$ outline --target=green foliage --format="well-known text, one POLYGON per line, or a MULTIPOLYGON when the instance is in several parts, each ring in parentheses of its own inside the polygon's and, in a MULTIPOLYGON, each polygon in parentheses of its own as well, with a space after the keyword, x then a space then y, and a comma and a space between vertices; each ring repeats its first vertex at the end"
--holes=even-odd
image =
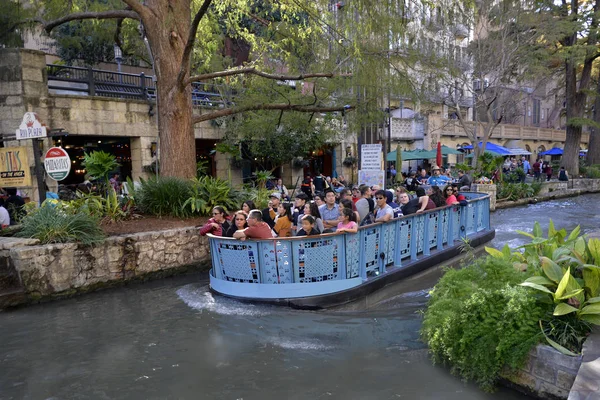
POLYGON ((570 354, 580 351, 581 339, 589 332, 590 324, 600 324, 600 240, 596 239, 587 240, 580 236, 580 227, 575 228, 569 235, 564 229, 556 230, 551 219, 547 237, 544 237, 540 225, 536 222, 532 233, 519 232, 531 238, 531 242, 520 247, 524 252, 511 252, 507 245, 501 251, 485 248, 491 256, 513 264, 517 268, 526 269, 533 275, 520 284, 540 293, 539 302, 551 305, 553 309, 552 316, 542 323, 542 329, 546 335, 549 343, 563 353, 570 354), (555 326, 566 326, 570 329, 556 329, 555 326), (563 332, 572 332, 569 336, 563 332))
POLYGON ((472 176, 476 177, 484 177, 491 178, 495 171, 501 167, 504 161, 502 156, 497 157, 488 152, 484 152, 484 153, 478 157, 477 169, 472 176))
POLYGON ((94 151, 90 153, 84 153, 84 160, 82 163, 88 174, 94 178, 102 180, 106 184, 108 184, 109 178, 109 173, 116 170, 120 165, 116 160, 114 155, 101 151, 94 151))
POLYGON ((600 179, 600 168, 599 168, 595 166, 591 166, 586 168, 585 175, 587 178, 596 179, 600 179))
POLYGON ((196 162, 196 176, 199 178, 207 174, 208 168, 208 160, 202 159, 196 162))
POLYGON ((229 212, 236 210, 239 206, 238 194, 228 181, 208 176, 204 176, 194 180, 191 186, 191 196, 184 202, 183 207, 189 209, 191 213, 198 213, 204 215, 208 215, 215 206, 222 206, 229 212))
POLYGON ((537 195, 541 189, 541 183, 534 183, 530 184, 524 183, 499 183, 497 186, 497 192, 496 196, 499 201, 509 200, 513 201, 524 198, 531 198, 537 195))
POLYGON ((144 213, 159 216, 172 216, 180 218, 185 218, 191 216, 190 208, 184 206, 186 200, 192 196, 192 182, 187 180, 173 177, 159 177, 158 179, 154 178, 147 180, 141 180, 141 184, 135 193, 137 207, 144 213))
POLYGON ((519 368, 531 347, 538 343, 542 337, 538 327, 538 322, 548 310, 548 306, 538 303, 534 295, 518 285, 523 279, 523 273, 515 269, 510 262, 498 258, 488 257, 476 261, 460 270, 448 270, 435 287, 432 292, 421 330, 422 338, 426 341, 435 362, 450 365, 452 372, 468 380, 473 380, 487 390, 492 389, 503 367, 519 368))
POLYGON ((99 220, 93 216, 83 212, 67 213, 59 207, 55 207, 49 204, 44 204, 34 212, 26 216, 22 222, 22 230, 16 234, 19 237, 23 237, 39 239, 42 244, 76 242, 88 245, 101 241, 105 236, 99 226, 99 220))

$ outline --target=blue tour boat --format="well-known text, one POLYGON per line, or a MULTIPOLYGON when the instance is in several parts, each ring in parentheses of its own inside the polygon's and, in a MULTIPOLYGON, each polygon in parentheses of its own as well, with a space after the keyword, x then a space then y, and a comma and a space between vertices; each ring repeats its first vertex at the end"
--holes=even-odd
POLYGON ((356 234, 335 233, 312 236, 243 241, 209 235, 212 267, 209 274, 211 291, 240 300, 274 303, 299 308, 325 308, 350 302, 381 288, 388 284, 449 260, 460 253, 461 240, 467 237, 472 247, 477 247, 493 239, 495 232, 490 226, 489 194, 466 192, 467 205, 446 206, 432 210, 362 227, 356 234))

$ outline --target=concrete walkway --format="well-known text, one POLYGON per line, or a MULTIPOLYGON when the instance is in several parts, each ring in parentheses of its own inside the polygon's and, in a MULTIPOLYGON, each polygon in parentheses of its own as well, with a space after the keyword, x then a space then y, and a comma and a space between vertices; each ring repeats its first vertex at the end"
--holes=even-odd
POLYGON ((573 385, 569 394, 568 400, 600 400, 600 332, 595 331, 587 338, 583 346, 583 360, 573 385))

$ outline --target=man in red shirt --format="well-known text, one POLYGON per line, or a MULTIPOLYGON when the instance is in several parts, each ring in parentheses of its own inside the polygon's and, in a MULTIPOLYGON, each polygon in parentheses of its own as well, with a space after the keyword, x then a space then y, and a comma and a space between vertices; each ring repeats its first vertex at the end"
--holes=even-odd
POLYGON ((269 239, 273 238, 272 231, 269 225, 262 220, 262 215, 261 211, 257 210, 251 210, 247 219, 248 227, 242 230, 237 230, 232 236, 237 239, 244 240, 247 238, 254 239, 269 239))

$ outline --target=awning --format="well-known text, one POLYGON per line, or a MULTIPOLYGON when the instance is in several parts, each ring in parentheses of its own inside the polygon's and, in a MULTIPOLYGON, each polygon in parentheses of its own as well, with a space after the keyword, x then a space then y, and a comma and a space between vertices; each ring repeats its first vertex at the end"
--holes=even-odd
POLYGON ((539 153, 539 155, 552 155, 550 156, 557 155, 562 155, 563 153, 563 149, 559 148, 553 148, 549 150, 544 152, 539 153))
POLYGON ((454 155, 464 154, 462 152, 452 148, 445 145, 442 145, 442 153, 443 155, 456 154, 454 155))
MULTIPOLYGON (((486 145, 486 152, 490 153, 496 156, 504 156, 531 155, 531 152, 520 148, 508 148, 489 142, 486 145)), ((468 146, 463 146, 462 149, 471 149, 474 147, 470 145, 468 146)), ((479 146, 480 148, 483 142, 479 142, 479 146)))
MULTIPOLYGON (((436 151, 427 151, 422 149, 420 150, 406 151, 402 151, 402 161, 417 160, 430 159, 436 157, 436 151)), ((395 150, 387 154, 386 160, 391 162, 395 162, 396 158, 396 150, 395 150)))

